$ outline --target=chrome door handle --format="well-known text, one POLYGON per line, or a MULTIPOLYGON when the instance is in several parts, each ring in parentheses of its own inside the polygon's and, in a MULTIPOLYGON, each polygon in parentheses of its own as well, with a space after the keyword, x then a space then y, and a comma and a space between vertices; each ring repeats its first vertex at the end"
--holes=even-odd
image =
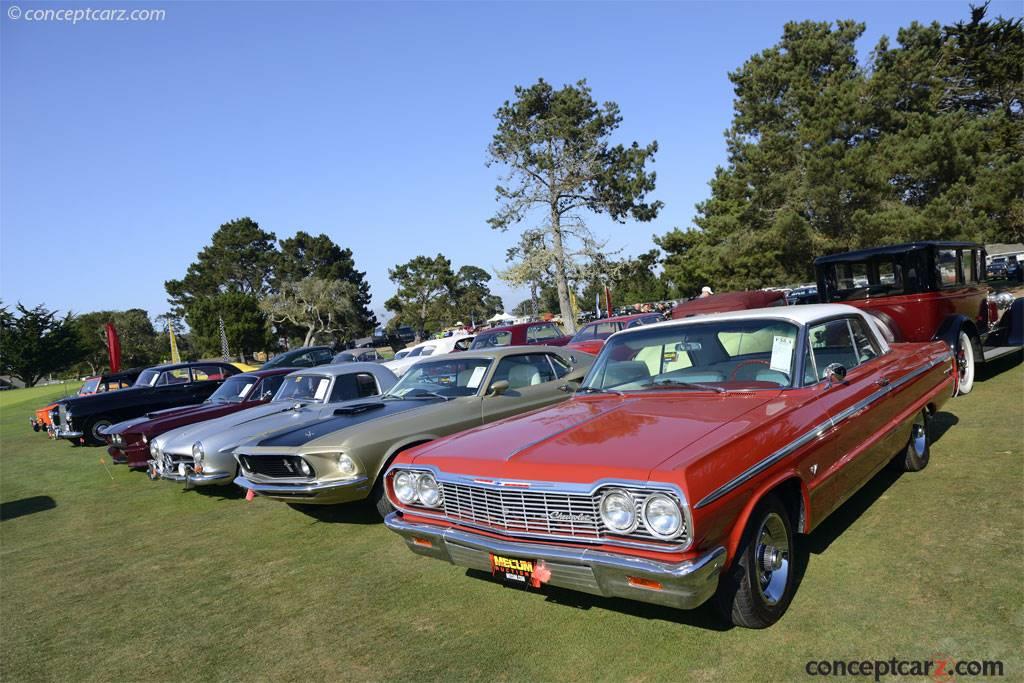
POLYGON ((891 380, 887 378, 881 378, 875 381, 878 386, 884 387, 887 386, 891 383, 891 380))

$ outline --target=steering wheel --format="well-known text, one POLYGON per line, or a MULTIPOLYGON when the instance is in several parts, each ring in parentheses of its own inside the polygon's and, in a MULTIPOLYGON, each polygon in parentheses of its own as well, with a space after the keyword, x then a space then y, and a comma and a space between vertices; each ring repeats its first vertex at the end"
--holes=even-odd
POLYGON ((738 370, 746 365, 757 364, 769 365, 768 361, 760 359, 754 359, 752 360, 747 360, 743 361, 736 366, 730 374, 729 381, 735 381, 738 370))

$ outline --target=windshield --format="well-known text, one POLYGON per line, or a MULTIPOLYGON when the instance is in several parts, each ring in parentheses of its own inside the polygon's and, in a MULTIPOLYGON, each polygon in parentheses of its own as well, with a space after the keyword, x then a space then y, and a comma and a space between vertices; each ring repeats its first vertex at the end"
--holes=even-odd
POLYGON ((79 391, 80 394, 88 394, 96 392, 100 382, 100 378, 91 378, 87 379, 79 391))
POLYGON ((597 322, 585 326, 572 338, 571 342, 579 342, 596 339, 605 339, 621 329, 622 329, 622 323, 617 321, 615 322, 597 322))
POLYGON ((239 403, 245 400, 248 394, 256 382, 256 378, 247 376, 235 376, 228 379, 207 399, 211 402, 226 403, 239 403))
POLYGON ((388 391, 384 396, 408 398, 436 396, 449 397, 471 396, 478 393, 491 361, 490 359, 471 358, 465 359, 449 359, 427 362, 419 362, 404 374, 397 384, 388 391))
POLYGON ((410 352, 406 350, 402 350, 397 352, 396 352, 393 358, 393 360, 397 360, 406 357, 409 353, 410 352))
POLYGON ((137 379, 134 386, 154 386, 160 375, 159 371, 151 369, 147 369, 142 372, 137 379))
POLYGON ((655 327, 609 340, 588 376, 582 389, 626 391, 643 391, 664 388, 704 388, 717 391, 728 389, 768 389, 791 386, 794 373, 797 327, 792 323, 776 320, 755 319, 751 320, 725 320, 664 327, 655 327))
POLYGON ((327 396, 330 383, 330 378, 319 375, 296 375, 287 377, 272 401, 311 402, 323 402, 327 396))
POLYGON ((352 352, 343 352, 334 357, 333 361, 334 363, 351 362, 355 361, 356 357, 352 352))

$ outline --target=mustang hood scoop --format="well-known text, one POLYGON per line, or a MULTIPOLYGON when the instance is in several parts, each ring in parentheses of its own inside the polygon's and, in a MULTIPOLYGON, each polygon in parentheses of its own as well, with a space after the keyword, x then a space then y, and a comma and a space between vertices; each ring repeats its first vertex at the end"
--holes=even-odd
POLYGON ((352 415, 372 410, 383 408, 384 404, 381 402, 376 402, 372 403, 365 403, 342 407, 335 410, 333 414, 336 416, 345 415, 352 415))
POLYGON ((282 447, 300 447, 325 435, 375 419, 417 408, 423 406, 422 402, 408 401, 373 401, 338 407, 334 412, 334 416, 309 424, 305 424, 275 432, 253 445, 261 447, 267 446, 282 447))

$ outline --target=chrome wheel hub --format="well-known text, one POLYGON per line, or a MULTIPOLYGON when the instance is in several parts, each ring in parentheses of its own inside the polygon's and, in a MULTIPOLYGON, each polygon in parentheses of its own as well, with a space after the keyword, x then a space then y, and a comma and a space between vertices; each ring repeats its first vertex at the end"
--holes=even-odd
POLYGON ((927 430, 923 414, 917 418, 912 426, 910 445, 917 457, 923 457, 927 448, 927 430))
POLYGON ((776 604, 782 599, 788 583, 790 554, 791 550, 789 537, 782 519, 777 513, 770 513, 763 521, 757 535, 755 550, 756 571, 759 589, 766 602, 770 605, 776 604))

